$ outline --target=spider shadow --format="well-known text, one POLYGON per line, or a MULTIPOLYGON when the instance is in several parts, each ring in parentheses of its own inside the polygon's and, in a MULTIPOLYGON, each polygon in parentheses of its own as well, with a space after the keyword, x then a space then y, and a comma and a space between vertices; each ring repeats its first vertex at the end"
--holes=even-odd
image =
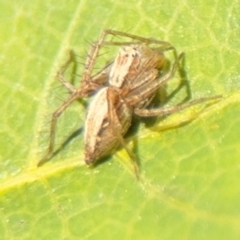
MULTIPOLYGON (((57 155, 62 151, 76 138, 80 136, 83 132, 83 126, 75 131, 62 143, 60 147, 59 147, 54 151, 52 155, 48 161, 52 160, 51 159, 57 155)), ((95 162, 93 164, 89 165, 90 168, 94 168, 110 160, 113 153, 114 153, 114 149, 113 149, 112 153, 110 153, 106 156, 103 157, 99 159, 95 162)), ((122 148, 121 146, 118 146, 115 150, 118 150, 122 148)))
MULTIPOLYGON (((162 107, 163 108, 169 103, 177 96, 180 91, 185 90, 185 96, 177 105, 183 104, 189 101, 192 97, 190 83, 185 68, 186 60, 184 56, 181 62, 177 71, 179 80, 179 83, 176 88, 172 90, 170 94, 167 93, 167 84, 159 89, 150 105, 146 108, 150 109, 153 108, 158 108, 162 107)), ((134 114, 131 126, 125 136, 127 142, 132 142, 133 144, 132 150, 137 158, 138 164, 140 167, 140 158, 138 154, 139 152, 139 144, 137 135, 141 122, 148 128, 150 128, 169 117, 172 114, 168 114, 160 117, 159 116, 151 117, 140 117, 134 114)), ((195 114, 195 116, 191 118, 179 123, 178 125, 165 127, 158 131, 162 132, 167 131, 173 129, 180 128, 188 125, 198 117, 211 103, 204 108, 202 110, 195 114)), ((177 54, 175 51, 175 58, 177 58, 177 54)))
POLYGON ((66 140, 62 143, 60 147, 59 147, 54 151, 52 155, 48 161, 54 157, 67 147, 75 138, 82 134, 83 130, 83 127, 80 127, 80 128, 76 130, 72 133, 71 133, 70 137, 69 135, 66 140))
MULTIPOLYGON (((157 91, 155 96, 152 102, 148 107, 149 109, 154 108, 163 108, 175 98, 178 94, 180 92, 181 92, 184 88, 186 93, 185 96, 177 105, 180 105, 185 103, 191 99, 192 97, 190 83, 186 72, 185 69, 186 60, 184 55, 179 66, 177 71, 179 80, 178 86, 174 89, 168 94, 167 90, 168 82, 164 85, 157 91)), ((144 122, 146 127, 150 127, 159 122, 165 119, 172 114, 167 114, 169 115, 164 115, 160 117, 159 116, 151 117, 141 117, 141 121, 144 122)), ((174 51, 175 59, 177 59, 177 55, 176 51, 174 51)))

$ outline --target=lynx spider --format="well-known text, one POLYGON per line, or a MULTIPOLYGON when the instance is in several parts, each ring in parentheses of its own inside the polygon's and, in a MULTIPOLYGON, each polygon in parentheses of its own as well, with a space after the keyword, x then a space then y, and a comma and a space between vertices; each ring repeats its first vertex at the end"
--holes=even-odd
POLYGON ((44 164, 53 154, 57 121, 58 117, 69 107, 74 100, 81 98, 87 98, 96 93, 90 105, 85 124, 84 143, 85 141, 85 160, 86 164, 93 164, 101 158, 108 155, 120 144, 124 147, 133 162, 134 169, 137 176, 139 171, 135 156, 125 143, 124 136, 131 124, 133 114, 143 117, 147 117, 163 115, 168 115, 193 105, 206 101, 219 98, 220 96, 196 99, 173 107, 152 109, 147 109, 157 90, 167 83, 174 75, 183 56, 183 53, 178 56, 169 72, 161 76, 161 71, 166 61, 163 51, 174 49, 169 43, 150 38, 145 38, 127 33, 113 30, 104 30, 98 41, 92 44, 85 63, 85 70, 82 79, 82 84, 78 89, 64 79, 63 75, 68 65, 71 60, 69 60, 57 75, 59 81, 69 90, 71 94, 67 100, 53 113, 52 118, 50 132, 50 140, 47 154, 39 161, 38 166, 44 164), (106 45, 117 45, 121 46, 117 55, 114 61, 107 65, 99 72, 92 77, 93 68, 101 47, 106 45), (135 40, 130 42, 110 42, 104 41, 107 35, 126 37, 135 40), (156 48, 148 46, 152 44, 160 46, 156 48))

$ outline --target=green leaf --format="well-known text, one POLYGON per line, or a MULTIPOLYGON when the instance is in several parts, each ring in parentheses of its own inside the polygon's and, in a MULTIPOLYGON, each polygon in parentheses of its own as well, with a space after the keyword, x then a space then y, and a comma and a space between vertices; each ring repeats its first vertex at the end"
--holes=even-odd
MULTIPOLYGON (((240 46, 240 1, 179 1, 144 1, 83 1, 9 1, 3 0, 0 4, 1 13, 0 18, 1 29, 0 48, 1 115, 0 156, 0 239, 208 239, 240 239, 240 186, 239 181, 240 129, 239 105, 240 99, 240 77, 239 68, 240 46), (182 111, 152 125, 142 123, 134 135, 128 138, 130 147, 134 145, 134 151, 141 161, 141 181, 136 181, 128 156, 124 150, 118 151, 107 161, 90 170, 84 163, 82 133, 73 139, 49 162, 40 168, 36 167, 38 161, 44 154, 48 144, 50 114, 67 98, 66 91, 60 87, 54 76, 61 65, 68 57, 68 52, 71 48, 79 55, 85 57, 91 41, 96 40, 104 28, 111 28, 147 37, 151 37, 171 42, 179 52, 185 52, 185 71, 191 87, 192 98, 222 94, 224 99, 208 106, 204 104, 182 111)), ((57 131, 57 145, 59 146, 75 131, 83 126, 86 112, 82 104, 76 101, 60 118, 57 131)), ((107 50, 102 61, 110 60, 107 50)), ((185 95, 183 90, 175 99, 178 100, 185 95)), ((79 74, 84 70, 79 64, 79 74)))

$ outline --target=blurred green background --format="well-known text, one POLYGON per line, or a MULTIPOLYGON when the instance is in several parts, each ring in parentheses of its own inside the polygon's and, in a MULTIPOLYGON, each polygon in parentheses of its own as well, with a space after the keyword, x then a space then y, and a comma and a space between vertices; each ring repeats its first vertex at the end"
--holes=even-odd
MULTIPOLYGON (((240 239, 240 233, 240 141, 240 117, 239 113, 240 87, 239 59, 240 53, 240 0, 230 1, 219 0, 210 2, 206 0, 168 1, 158 1, 148 0, 121 2, 107 0, 99 1, 58 1, 54 0, 42 1, 10 1, 2 0, 0 4, 0 67, 1 129, 0 144, 0 239, 195 239, 240 239), (85 57, 91 41, 95 40, 106 27, 142 36, 155 38, 171 42, 179 52, 186 52, 185 70, 191 86, 192 98, 222 94, 223 100, 206 108, 199 106, 177 113, 149 128, 142 123, 134 136, 129 138, 129 146, 136 145, 135 152, 141 160, 141 181, 136 180, 124 150, 120 150, 107 161, 93 169, 89 169, 83 162, 82 134, 75 138, 50 162, 39 168, 35 166, 45 152, 48 142, 50 114, 68 97, 65 89, 61 88, 54 76, 62 63, 68 58, 68 52, 71 48, 80 56, 85 57), (196 119, 185 126, 165 131, 161 130, 185 121, 189 119, 196 119)), ((57 140, 58 147, 73 132, 83 126, 86 111, 81 103, 75 102, 61 118, 58 125, 57 140)), ((79 65, 79 75, 83 70, 83 66, 79 65)))

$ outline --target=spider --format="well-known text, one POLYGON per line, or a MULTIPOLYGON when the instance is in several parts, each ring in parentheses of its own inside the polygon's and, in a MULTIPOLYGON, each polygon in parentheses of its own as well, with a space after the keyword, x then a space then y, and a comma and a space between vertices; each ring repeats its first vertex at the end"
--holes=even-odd
POLYGON ((124 137, 132 122, 132 118, 134 114, 142 117, 163 116, 176 112, 193 105, 206 101, 219 98, 219 96, 195 99, 188 102, 167 108, 161 107, 153 109, 148 109, 149 104, 151 103, 158 89, 164 86, 175 74, 183 57, 183 52, 177 57, 171 68, 167 73, 163 71, 167 61, 164 52, 175 48, 169 43, 151 38, 145 38, 127 33, 108 29, 103 32, 98 41, 92 44, 87 57, 81 86, 77 89, 70 83, 65 80, 63 76, 69 62, 69 60, 63 68, 57 75, 59 80, 71 93, 68 99, 53 113, 52 118, 50 132, 50 140, 48 150, 46 154, 37 165, 39 166, 46 162, 53 154, 56 128, 58 118, 75 99, 86 98, 94 95, 92 102, 90 104, 85 123, 84 138, 84 144, 85 160, 86 164, 91 165, 95 163, 100 159, 112 153, 115 148, 120 144, 124 147, 133 162, 134 169, 138 178, 139 171, 135 155, 133 153, 125 143, 124 137), (103 68, 96 74, 92 76, 93 68, 101 48, 107 45, 117 45, 121 46, 114 60, 103 68), (134 40, 129 42, 121 42, 105 41, 107 35, 126 37, 134 40), (157 47, 151 47, 152 44, 157 45, 157 47))

